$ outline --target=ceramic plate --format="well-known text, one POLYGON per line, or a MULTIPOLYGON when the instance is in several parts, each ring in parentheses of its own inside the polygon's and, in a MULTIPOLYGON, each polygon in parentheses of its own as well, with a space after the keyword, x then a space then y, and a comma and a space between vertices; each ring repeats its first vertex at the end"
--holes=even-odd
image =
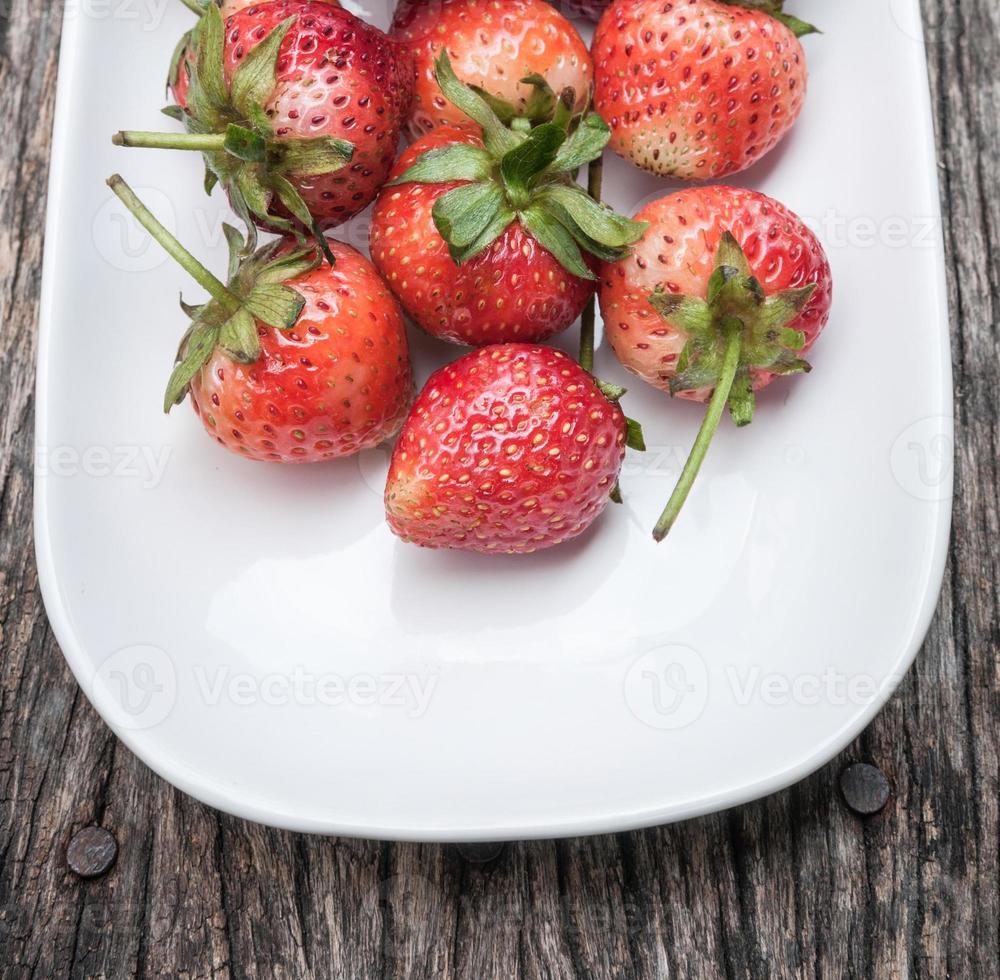
MULTIPOLYGON (((796 0, 796 13, 821 23, 825 34, 805 39, 813 78, 804 117, 785 144, 740 180, 784 201, 813 224, 828 249, 837 283, 833 319, 812 355, 813 375, 772 385, 748 430, 724 425, 682 519, 667 542, 655 547, 649 533, 697 429, 700 411, 632 382, 628 408, 644 421, 649 452, 628 455, 623 480, 626 499, 577 543, 531 557, 494 558, 419 550, 396 541, 383 523, 384 450, 314 468, 280 468, 231 457, 208 439, 188 407, 163 416, 160 395, 183 324, 177 292, 197 295, 114 201, 103 180, 119 170, 169 226, 216 270, 224 270, 224 199, 202 195, 200 161, 193 156, 113 148, 108 138, 119 127, 158 128, 166 61, 191 16, 181 3, 124 0, 96 7, 69 5, 63 44, 52 167, 38 373, 36 542, 42 588, 53 629, 81 686, 116 733, 150 767, 184 791, 241 817, 302 831, 411 839, 497 839, 602 832, 670 821, 747 801, 796 781, 832 757, 870 721, 913 660, 934 611, 945 555, 951 496, 951 381, 936 172, 923 42, 915 0, 841 0, 834 16, 822 0, 796 0)), ((672 186, 608 157, 607 198, 629 214, 672 186)), ((413 334, 420 378, 455 352, 413 334)), ((600 374, 627 383, 609 350, 600 349, 600 374)), ((368 238, 364 217, 339 232, 360 247, 368 238)), ((373 0, 364 15, 385 27, 389 4, 373 0)))

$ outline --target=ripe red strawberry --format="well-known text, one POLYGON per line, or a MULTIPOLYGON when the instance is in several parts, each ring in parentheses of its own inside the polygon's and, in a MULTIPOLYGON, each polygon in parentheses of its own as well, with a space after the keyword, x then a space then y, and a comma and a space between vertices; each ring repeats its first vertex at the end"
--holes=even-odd
POLYGON ((205 306, 184 308, 192 318, 164 399, 166 412, 189 395, 207 431, 224 447, 251 459, 287 462, 312 462, 346 456, 385 441, 399 430, 414 392, 404 323, 396 302, 366 259, 348 245, 330 242, 336 265, 320 261, 318 248, 297 249, 287 240, 276 241, 240 264, 241 235, 227 226, 232 255, 229 285, 223 285, 186 252, 143 206, 119 176, 108 183, 148 231, 161 242, 213 297, 205 306))
MULTIPOLYGON (((219 4, 223 17, 226 18, 248 7, 255 6, 260 6, 262 2, 268 2, 268 0, 220 0, 219 4)), ((329 3, 335 6, 340 6, 338 0, 321 0, 321 2, 329 3)), ((196 4, 199 0, 191 0, 196 4)))
POLYGON ((627 159, 652 173, 686 179, 710 179, 742 171, 760 159, 787 134, 801 111, 807 88, 806 58, 798 38, 816 29, 780 11, 784 0, 615 0, 603 15, 594 36, 595 107, 612 129, 611 148, 627 159))
POLYGON ((820 242, 798 217, 781 204, 757 192, 729 187, 700 187, 669 195, 644 207, 636 217, 648 222, 648 229, 629 259, 603 266, 599 297, 607 339, 624 365, 655 386, 681 397, 710 403, 704 424, 674 497, 656 531, 658 540, 666 534, 684 501, 727 404, 737 426, 752 421, 755 393, 779 376, 807 372, 811 366, 802 359, 828 321, 832 299, 832 272, 820 242))
POLYGON ((545 339, 573 324, 594 292, 594 276, 581 254, 581 248, 603 258, 621 257, 643 229, 599 205, 572 181, 573 172, 583 163, 602 153, 608 130, 595 114, 585 118, 571 134, 568 106, 556 120, 522 133, 504 126, 481 96, 457 81, 444 54, 438 66, 443 90, 484 127, 483 139, 468 130, 442 126, 409 148, 395 167, 390 185, 381 193, 373 215, 370 240, 372 259, 408 312, 429 334, 452 342, 472 345, 545 339))
POLYGON ((393 532, 405 540, 430 548, 456 548, 488 553, 526 553, 557 545, 582 533, 604 511, 626 452, 626 422, 620 408, 606 397, 591 376, 563 352, 540 346, 505 344, 480 349, 439 370, 428 380, 403 428, 392 457, 385 495, 388 522, 393 532))
MULTIPOLYGON (((456 343, 477 346, 514 340, 541 341, 569 327, 579 316, 594 291, 594 281, 567 274, 552 254, 543 248, 518 221, 512 221, 492 245, 463 264, 457 265, 433 221, 434 203, 463 182, 453 181, 437 184, 406 183, 382 193, 373 214, 370 245, 372 259, 412 318, 431 335, 456 343)), ((409 147, 392 172, 391 178, 399 178, 422 153, 458 144, 482 147, 482 141, 471 133, 450 127, 437 129, 409 147)))
POLYGON ((542 76, 554 92, 572 89, 580 112, 586 107, 593 82, 593 67, 588 49, 574 26, 549 3, 537 0, 399 0, 390 34, 410 52, 416 67, 415 95, 409 126, 414 138, 438 126, 462 124, 468 122, 442 93, 435 78, 435 64, 442 51, 448 52, 458 78, 513 106, 515 113, 531 116, 546 112, 538 107, 536 91, 528 76, 542 76))
POLYGON ((217 6, 210 4, 172 69, 172 86, 177 103, 173 114, 186 125, 188 135, 121 132, 114 141, 122 145, 202 150, 206 155, 209 188, 217 179, 224 184, 235 210, 248 223, 278 231, 333 228, 363 210, 374 198, 390 171, 412 96, 412 65, 387 36, 334 4, 320 0, 271 0, 240 9, 224 22, 217 6))

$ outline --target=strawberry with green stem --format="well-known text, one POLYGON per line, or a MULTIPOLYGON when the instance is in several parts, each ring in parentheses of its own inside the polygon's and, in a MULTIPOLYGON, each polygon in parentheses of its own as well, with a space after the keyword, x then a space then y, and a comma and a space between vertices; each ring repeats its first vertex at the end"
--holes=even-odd
POLYGON ((181 343, 164 399, 165 412, 189 396, 208 433, 226 448, 248 458, 284 462, 312 462, 347 456, 385 441, 399 430, 412 396, 413 385, 404 324, 398 306, 367 260, 352 248, 334 241, 329 246, 337 260, 334 266, 322 261, 317 247, 298 248, 292 240, 277 240, 242 261, 243 239, 235 229, 224 226, 231 250, 228 283, 221 282, 193 257, 144 206, 119 175, 108 179, 109 186, 152 237, 209 293, 211 300, 198 306, 181 305, 192 321, 181 343))
MULTIPOLYGON (((457 343, 472 345, 543 340, 568 327, 580 314, 595 289, 594 261, 622 259, 645 228, 598 203, 574 179, 579 168, 602 154, 610 133, 597 114, 576 115, 574 93, 562 92, 551 107, 551 119, 533 125, 531 120, 512 113, 505 123, 490 100, 456 78, 447 53, 441 53, 436 69, 438 84, 445 95, 481 132, 443 127, 429 133, 404 153, 375 206, 370 239, 372 259, 412 318, 431 335, 457 343)), ((535 86, 544 95, 541 79, 535 86)))
MULTIPOLYGON (((609 500, 620 502, 618 479, 626 448, 645 450, 640 425, 624 415, 619 405, 624 389, 598 381, 592 374, 594 357, 594 314, 592 300, 584 319, 578 365, 560 350, 520 343, 504 343, 480 348, 432 375, 405 422, 391 460, 385 494, 387 522, 400 539, 429 548, 459 549, 487 554, 527 554, 561 544, 584 533, 604 511, 609 500)), ((590 166, 589 188, 595 202, 600 196, 602 146, 590 166)))
POLYGON ((722 237, 706 300, 658 291, 649 298, 653 308, 665 319, 679 325, 689 337, 678 363, 678 372, 671 381, 671 391, 693 391, 713 386, 706 414, 677 484, 653 533, 658 542, 668 534, 687 498, 727 407, 735 425, 742 427, 753 421, 755 398, 751 369, 765 370, 772 375, 789 375, 810 372, 811 366, 798 355, 805 345, 805 333, 790 326, 807 306, 816 289, 815 283, 767 296, 759 281, 751 274, 746 257, 735 238, 727 230, 722 237))
POLYGON ((322 232, 347 220, 371 203, 391 169, 412 94, 411 68, 405 55, 381 32, 337 6, 318 0, 270 0, 240 10, 224 20, 217 5, 209 3, 186 44, 182 44, 172 65, 170 82, 177 104, 164 111, 184 124, 187 133, 120 132, 113 139, 118 145, 200 151, 206 158, 206 190, 221 181, 236 212, 249 228, 248 249, 255 247, 255 226, 286 233, 312 231, 324 248, 322 232))
MULTIPOLYGON (((181 0, 185 7, 200 18, 204 15, 206 9, 210 3, 218 7, 221 12, 224 21, 248 7, 257 7, 270 0, 181 0)), ((168 86, 172 85, 176 74, 176 69, 195 35, 194 29, 184 33, 174 49, 174 55, 170 63, 170 72, 167 82, 168 86)), ((339 0, 322 0, 322 2, 332 4, 335 8, 340 6, 339 0)))
POLYGON ((832 273, 822 246, 809 228, 784 205, 760 193, 732 187, 712 186, 686 190, 651 202, 636 215, 648 222, 648 231, 627 260, 603 266, 600 300, 607 338, 624 366, 673 396, 708 403, 707 413, 677 486, 654 534, 659 541, 668 533, 690 491, 727 406, 736 425, 746 426, 754 416, 755 394, 777 378, 811 370, 804 357, 828 322, 832 300, 832 273))

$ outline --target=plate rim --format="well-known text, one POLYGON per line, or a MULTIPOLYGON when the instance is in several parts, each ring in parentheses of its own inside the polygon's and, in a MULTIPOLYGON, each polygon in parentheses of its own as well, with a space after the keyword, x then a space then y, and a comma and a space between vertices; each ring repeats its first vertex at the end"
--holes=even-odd
MULTIPOLYGON (((201 779, 163 753, 157 754, 139 732, 124 730, 110 723, 94 705, 100 718, 137 758, 168 783, 205 804, 239 818, 293 832, 383 840, 425 842, 476 842, 560 838, 621 832, 674 823, 752 802, 798 783, 840 754, 877 716, 912 667, 936 613, 948 557, 953 497, 934 502, 934 539, 919 612, 910 634, 903 640, 891 674, 894 683, 881 685, 870 701, 842 727, 792 765, 765 777, 691 800, 649 807, 637 811, 589 813, 525 823, 459 826, 441 824, 417 827, 302 817, 243 796, 211 780, 201 779)), ((35 459, 49 428, 49 355, 56 287, 55 268, 68 169, 67 115, 76 68, 82 18, 72 16, 68 7, 63 16, 49 171, 45 240, 39 306, 35 396, 35 459)), ((39 586, 48 620, 61 652, 83 693, 93 705, 87 680, 93 666, 75 632, 58 583, 46 504, 49 475, 35 466, 33 497, 35 554, 39 586)), ((946 434, 954 446, 953 365, 949 327, 950 317, 940 193, 930 203, 937 230, 934 240, 936 274, 932 285, 940 324, 940 388, 936 393, 946 434)), ((922 20, 920 34, 916 39, 924 67, 918 114, 924 118, 924 165, 936 178, 937 153, 922 20)), ((949 474, 954 475, 954 452, 948 459, 949 474)), ((908 0, 919 19, 918 0, 908 0)))

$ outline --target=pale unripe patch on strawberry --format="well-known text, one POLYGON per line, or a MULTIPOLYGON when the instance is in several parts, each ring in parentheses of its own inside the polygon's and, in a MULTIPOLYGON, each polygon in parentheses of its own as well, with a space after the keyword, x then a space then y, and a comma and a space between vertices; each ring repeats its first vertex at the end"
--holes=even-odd
POLYGON ((458 75, 464 82, 481 86, 496 96, 523 109, 532 91, 520 81, 533 72, 544 76, 556 92, 570 86, 577 94, 581 110, 593 80, 593 67, 588 49, 574 26, 545 0, 427 0, 401 0, 397 7, 391 33, 412 56, 416 67, 415 95, 409 125, 414 138, 437 127, 466 123, 462 115, 444 98, 434 76, 434 61, 446 46, 458 75))
MULTIPOLYGON (((652 173, 684 179, 712 179, 740 172, 759 160, 785 136, 798 117, 805 98, 808 78, 804 50, 794 30, 768 13, 740 6, 736 0, 690 0, 686 3, 665 3, 661 0, 617 0, 608 7, 597 28, 592 48, 595 62, 595 107, 612 129, 612 149, 652 173)), ((783 15, 778 13, 804 34, 809 27, 783 15)))

